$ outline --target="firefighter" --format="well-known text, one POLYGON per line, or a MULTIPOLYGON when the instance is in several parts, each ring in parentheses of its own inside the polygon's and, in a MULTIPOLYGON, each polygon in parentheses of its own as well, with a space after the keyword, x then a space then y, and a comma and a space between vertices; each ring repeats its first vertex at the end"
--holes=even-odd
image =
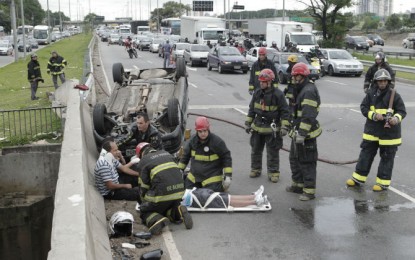
POLYGON ((276 49, 274 50, 280 51, 278 47, 276 42, 274 41, 272 41, 272 43, 271 48, 276 49))
POLYGON ((318 154, 316 138, 321 135, 322 130, 317 119, 319 108, 321 102, 319 93, 315 85, 309 81, 308 77, 310 70, 306 64, 300 62, 293 66, 291 73, 293 78, 293 82, 296 92, 294 96, 295 102, 295 106, 293 110, 292 124, 292 128, 290 132, 290 137, 292 137, 290 153, 289 156, 290 166, 292 173, 292 184, 286 188, 286 192, 300 193, 299 199, 302 201, 308 201, 315 198, 316 184, 316 171, 318 154))
POLYGON ((192 136, 185 146, 184 151, 179 163, 179 168, 184 170, 189 162, 190 160, 190 170, 185 179, 185 185, 186 189, 199 188, 207 188, 215 191, 216 192, 222 192, 228 189, 231 183, 232 175, 232 162, 231 153, 222 139, 218 136, 210 132, 210 124, 206 117, 197 117, 195 123, 196 134, 192 136))
POLYGON ((290 108, 293 108, 295 103, 294 97, 295 93, 295 87, 294 87, 292 78, 291 74, 293 66, 298 62, 298 58, 297 55, 291 54, 293 55, 289 55, 287 59, 289 65, 286 71, 289 76, 288 75, 287 83, 288 83, 286 88, 284 90, 285 97, 288 99, 290 108))
POLYGON ((149 143, 142 142, 137 145, 136 150, 136 156, 141 159, 138 164, 140 191, 142 202, 140 206, 140 216, 143 222, 148 227, 150 232, 156 235, 161 233, 168 220, 172 222, 179 223, 183 222, 187 229, 193 228, 193 221, 185 206, 180 205, 184 192, 184 185, 182 175, 172 155, 163 150, 158 151, 151 147, 149 143))
POLYGON ((364 88, 364 92, 366 93, 368 92, 370 87, 373 82, 375 73, 380 69, 384 69, 388 71, 388 72, 391 77, 390 88, 394 88, 395 82, 395 75, 393 71, 388 62, 386 62, 386 58, 384 53, 382 52, 378 52, 375 57, 375 64, 372 65, 368 70, 365 76, 364 88))
POLYGON ((268 178, 271 182, 275 183, 279 181, 280 174, 279 167, 279 151, 282 147, 283 143, 282 137, 288 133, 289 125, 289 109, 286 100, 282 91, 271 86, 275 79, 275 73, 270 69, 263 69, 260 73, 258 78, 260 82, 260 89, 255 90, 250 103, 247 118, 245 124, 246 133, 252 133, 250 140, 251 149, 251 168, 250 177, 255 178, 261 176, 262 164, 262 155, 265 144, 267 153, 267 170, 268 178))
POLYGON ((132 135, 128 141, 129 141, 135 137, 136 143, 134 144, 138 144, 142 142, 148 142, 153 148, 157 150, 161 150, 163 148, 161 135, 157 129, 157 128, 152 125, 149 117, 147 113, 143 112, 138 113, 138 114, 136 118, 136 124, 132 126, 131 131, 132 135))
MULTIPOLYGON (((271 69, 275 76, 276 75, 277 75, 276 69, 274 63, 266 57, 266 49, 265 47, 261 47, 258 51, 258 60, 254 62, 251 68, 249 84, 249 93, 251 96, 256 89, 260 89, 260 83, 258 79, 258 76, 263 69, 271 69)), ((272 85, 276 88, 278 88, 278 82, 276 78, 273 79, 272 85)))
POLYGON ((62 84, 66 81, 65 79, 65 75, 64 70, 67 64, 67 61, 55 51, 52 51, 51 55, 53 56, 49 59, 49 60, 47 68, 47 72, 48 74, 52 74, 52 79, 55 89, 59 88, 58 83, 58 76, 60 79, 62 84))
POLYGON ((373 191, 377 192, 387 190, 390 185, 395 155, 401 142, 401 122, 406 115, 406 111, 404 103, 400 95, 393 90, 391 84, 392 78, 386 69, 379 69, 374 76, 374 84, 361 103, 361 112, 366 118, 363 136, 363 140, 360 146, 361 150, 356 167, 351 179, 346 182, 348 186, 359 186, 366 182, 369 173, 374 159, 379 148, 380 160, 377 175, 376 183, 373 187, 373 191), (389 110, 390 99, 394 91, 393 105, 389 110))

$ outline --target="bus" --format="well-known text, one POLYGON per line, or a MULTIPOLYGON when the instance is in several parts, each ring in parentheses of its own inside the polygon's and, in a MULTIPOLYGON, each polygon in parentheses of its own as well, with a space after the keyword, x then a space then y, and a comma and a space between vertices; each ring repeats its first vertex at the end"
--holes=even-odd
MULTIPOLYGON (((31 34, 33 30, 34 27, 29 25, 24 25, 24 30, 25 32, 24 34, 27 35, 31 34)), ((19 35, 23 34, 23 33, 23 26, 18 26, 17 30, 17 34, 19 35)))
POLYGON ((160 33, 167 35, 180 35, 181 21, 181 19, 179 18, 167 18, 162 20, 161 22, 160 33))
POLYGON ((39 45, 46 45, 50 43, 49 41, 50 29, 48 26, 44 25, 38 25, 33 28, 33 38, 37 41, 39 45))

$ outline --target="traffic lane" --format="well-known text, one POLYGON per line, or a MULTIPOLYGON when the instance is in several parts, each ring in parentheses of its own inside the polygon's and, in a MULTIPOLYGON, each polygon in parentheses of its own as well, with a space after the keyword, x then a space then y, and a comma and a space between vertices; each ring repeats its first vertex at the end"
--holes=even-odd
MULTIPOLYGON (((15 61, 15 57, 14 55, 10 56, 9 55, 5 56, 0 56, 0 68, 12 63, 15 61)), ((33 49, 32 52, 26 52, 26 56, 28 56, 42 48, 44 48, 44 46, 39 46, 39 48, 37 49, 33 49)), ((24 52, 18 52, 18 58, 20 59, 24 57, 24 52)))
MULTIPOLYGON (((300 202, 296 195, 285 192, 285 187, 291 183, 288 159, 288 153, 280 151, 281 182, 274 184, 269 182, 264 174, 255 180, 248 177, 250 169, 250 157, 249 136, 241 129, 211 120, 212 131, 222 137, 232 153, 234 173, 230 193, 235 194, 249 194, 263 184, 273 207, 272 211, 267 213, 192 213, 195 224, 193 230, 185 230, 181 227, 171 226, 176 244, 183 259, 251 259, 255 258, 294 259, 360 259, 363 252, 371 258, 389 256, 393 258, 411 256, 414 252, 410 245, 414 242, 415 227, 412 220, 415 215, 412 204, 405 199, 391 192, 381 194, 372 192, 369 185, 361 190, 354 191, 345 187, 345 180, 350 177, 355 165, 340 166, 318 163, 317 200, 310 202, 300 202), (403 243, 397 245, 395 241, 403 243)), ((211 115, 234 121, 243 121, 244 115, 234 110, 208 109, 204 110, 190 110, 198 113, 211 115)), ((319 151, 332 141, 319 140, 319 151)), ((189 126, 193 126, 194 117, 189 117, 189 126)), ((347 156, 355 156, 357 151, 353 151, 347 156)), ((336 149, 330 148, 331 153, 336 153, 336 149)), ((290 140, 284 139, 287 146, 290 140)), ((374 180, 373 173, 369 181, 374 180)))
MULTIPOLYGON (((381 51, 386 52, 391 52, 404 53, 408 53, 415 54, 415 50, 411 49, 405 49, 402 45, 398 46, 387 45, 383 46, 376 45, 369 49, 375 52, 381 51)), ((389 56, 391 56, 390 54, 389 56)))

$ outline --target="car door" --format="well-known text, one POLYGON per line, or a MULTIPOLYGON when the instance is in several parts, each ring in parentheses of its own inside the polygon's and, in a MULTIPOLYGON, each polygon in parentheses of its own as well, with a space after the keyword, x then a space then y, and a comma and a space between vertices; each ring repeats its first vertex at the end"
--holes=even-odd
POLYGON ((257 56, 258 50, 257 48, 254 48, 250 50, 250 54, 247 58, 248 66, 250 68, 252 68, 253 63, 258 59, 258 54, 257 56))
POLYGON ((191 51, 190 45, 186 46, 186 47, 183 54, 185 61, 185 62, 189 62, 190 61, 191 51))
POLYGON ((212 68, 217 68, 218 66, 219 57, 218 56, 218 48, 214 47, 216 48, 212 48, 208 56, 208 60, 209 64, 212 68))

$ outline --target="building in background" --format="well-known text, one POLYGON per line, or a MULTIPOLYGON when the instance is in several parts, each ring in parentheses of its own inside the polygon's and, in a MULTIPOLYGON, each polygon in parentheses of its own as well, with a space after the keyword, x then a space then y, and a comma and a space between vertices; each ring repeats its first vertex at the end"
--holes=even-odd
POLYGON ((372 13, 373 13, 381 17, 385 17, 389 16, 394 13, 393 12, 393 1, 395 0, 358 0, 357 3, 357 14, 372 13))

